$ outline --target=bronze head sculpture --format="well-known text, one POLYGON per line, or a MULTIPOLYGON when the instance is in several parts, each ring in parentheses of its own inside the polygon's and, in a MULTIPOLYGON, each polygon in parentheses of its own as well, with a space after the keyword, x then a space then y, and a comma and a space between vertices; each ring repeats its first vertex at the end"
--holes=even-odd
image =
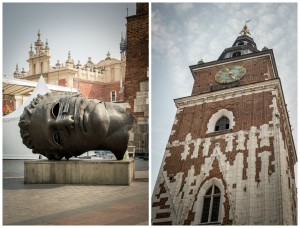
POLYGON ((85 98, 78 95, 52 95, 49 93, 42 96, 40 95, 31 102, 31 104, 24 108, 24 111, 20 118, 19 124, 21 136, 25 145, 32 150, 33 153, 45 155, 49 160, 60 160, 64 157, 68 159, 73 156, 78 156, 90 150, 109 150, 115 155, 118 160, 122 160, 127 148, 129 136, 129 131, 132 127, 133 123, 133 118, 121 105, 108 102, 102 102, 98 100, 85 98))

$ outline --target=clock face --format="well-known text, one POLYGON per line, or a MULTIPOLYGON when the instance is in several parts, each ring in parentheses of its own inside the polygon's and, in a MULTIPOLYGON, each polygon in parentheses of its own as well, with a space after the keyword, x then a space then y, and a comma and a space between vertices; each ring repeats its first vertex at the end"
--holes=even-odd
POLYGON ((215 76, 215 80, 219 83, 224 84, 234 82, 240 80, 246 73, 246 69, 242 66, 230 66, 226 67, 217 72, 215 76))

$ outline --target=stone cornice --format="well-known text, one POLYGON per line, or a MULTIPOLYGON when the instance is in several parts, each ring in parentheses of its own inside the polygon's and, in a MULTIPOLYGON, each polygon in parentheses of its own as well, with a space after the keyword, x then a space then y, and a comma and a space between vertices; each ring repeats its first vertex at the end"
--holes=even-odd
POLYGON ((272 79, 274 80, 270 80, 253 84, 250 84, 242 86, 235 87, 223 90, 216 91, 204 94, 174 99, 175 104, 177 108, 182 108, 196 105, 200 104, 207 103, 224 100, 225 99, 229 99, 245 95, 249 95, 255 93, 259 93, 267 91, 271 91, 278 87, 280 87, 280 81, 277 79, 272 79))

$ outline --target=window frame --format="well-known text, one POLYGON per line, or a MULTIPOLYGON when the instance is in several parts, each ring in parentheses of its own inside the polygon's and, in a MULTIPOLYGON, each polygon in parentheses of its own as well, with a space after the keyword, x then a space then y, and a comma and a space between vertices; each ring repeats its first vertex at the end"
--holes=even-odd
POLYGON ((205 224, 218 223, 219 221, 220 208, 221 200, 221 190, 214 184, 211 185, 211 186, 206 192, 203 196, 203 201, 202 212, 201 217, 200 224, 205 224), (210 199, 209 205, 208 208, 209 211, 207 221, 205 222, 201 221, 203 220, 204 211, 206 211, 204 207, 205 207, 205 203, 204 205, 205 199, 210 199), (214 200, 218 198, 219 203, 218 201, 217 216, 217 220, 215 221, 211 221, 213 216, 214 200), (217 193, 215 193, 216 188, 217 188, 219 192, 217 193), (207 193, 209 191, 212 190, 211 193, 210 192, 208 196, 207 193))
POLYGON ((219 110, 213 114, 212 115, 209 119, 207 123, 207 128, 206 135, 215 134, 221 134, 225 132, 226 131, 231 132, 234 127, 236 123, 235 121, 235 117, 233 114, 233 112, 226 109, 221 109, 219 110), (229 119, 229 129, 227 129, 223 131, 215 131, 215 126, 217 122, 223 116, 229 119))
POLYGON ((111 102, 116 102, 117 100, 117 95, 115 90, 113 90, 113 92, 112 90, 110 94, 111 96, 111 102), (114 101, 113 99, 114 96, 114 101))
POLYGON ((221 116, 217 121, 215 125, 214 131, 216 132, 225 131, 230 129, 230 122, 229 118, 228 118, 225 116, 221 116), (225 123, 220 123, 220 122, 224 121, 223 122, 225 121, 225 123), (220 127, 220 126, 222 126, 221 130, 220 127), (218 126, 218 130, 217 128, 218 126), (224 126, 226 127, 223 127, 224 126))

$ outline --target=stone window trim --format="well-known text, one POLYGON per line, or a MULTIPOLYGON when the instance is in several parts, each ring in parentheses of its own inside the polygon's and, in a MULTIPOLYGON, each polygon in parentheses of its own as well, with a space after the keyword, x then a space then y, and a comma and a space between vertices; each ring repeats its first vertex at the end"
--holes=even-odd
POLYGON ((229 133, 227 132, 232 132, 232 130, 235 125, 234 117, 232 112, 226 109, 220 109, 220 110, 213 114, 209 120, 207 126, 207 130, 206 134, 216 133, 220 134, 229 133), (217 123, 222 117, 226 117, 229 121, 229 128, 224 130, 219 131, 215 131, 215 127, 217 123))
MULTIPOLYGON (((223 184, 221 180, 217 178, 211 178, 204 183, 200 190, 198 194, 197 201, 195 204, 195 209, 194 207, 195 215, 195 220, 193 221, 193 225, 205 225, 222 224, 222 222, 224 215, 224 211, 225 211, 224 207, 225 197, 224 198, 225 193, 223 184), (213 185, 217 187, 220 191, 219 211, 218 216, 218 220, 213 222, 201 223, 202 216, 203 212, 204 202, 204 197, 209 189, 213 186, 213 185)), ((209 209, 212 210, 212 208, 209 209)))

